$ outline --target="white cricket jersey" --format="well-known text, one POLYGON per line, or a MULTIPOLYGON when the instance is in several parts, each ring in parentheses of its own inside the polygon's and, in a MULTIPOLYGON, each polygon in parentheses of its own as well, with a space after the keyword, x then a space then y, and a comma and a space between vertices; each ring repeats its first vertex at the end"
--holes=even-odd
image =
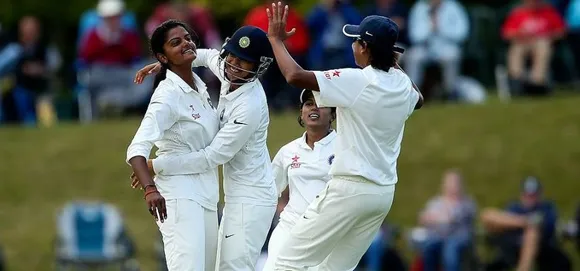
POLYGON ((329 173, 334 176, 361 176, 379 185, 391 185, 397 183, 397 161, 399 154, 406 120, 412 113, 419 99, 419 94, 413 88, 411 80, 403 71, 393 68, 387 72, 367 66, 363 69, 343 69, 314 72, 321 92, 312 92, 319 107, 337 107, 337 130, 338 136, 335 145, 335 160, 329 173))
MULTIPOLYGON (((209 146, 219 129, 219 121, 217 113, 211 104, 210 97, 206 90, 206 86, 202 80, 194 74, 195 82, 198 91, 194 90, 178 76, 168 69, 166 79, 160 82, 153 94, 144 117, 127 151, 127 162, 132 158, 138 156, 149 158, 153 145, 158 147, 156 154, 159 159, 170 158, 200 150, 209 146)), ((219 197, 218 174, 216 165, 194 174, 183 173, 169 174, 160 173, 155 176, 155 184, 162 195, 167 199, 190 199, 194 200, 207 209, 216 210, 219 197)))
POLYGON ((220 79, 222 86, 217 112, 220 120, 220 129, 216 136, 209 146, 201 150, 178 157, 167 157, 154 160, 154 167, 156 172, 164 172, 197 173, 223 164, 225 201, 232 203, 244 203, 262 205, 277 205, 276 188, 270 162, 270 156, 266 144, 269 122, 269 112, 265 93, 259 80, 244 84, 229 94, 230 84, 224 79, 223 68, 224 63, 219 63, 219 51, 212 49, 198 49, 194 66, 203 66, 208 68, 220 79))
POLYGON ((305 211, 307 207, 315 198, 318 193, 323 189, 330 178, 329 171, 334 159, 334 144, 336 136, 336 132, 332 132, 314 144, 314 149, 311 149, 306 142, 306 134, 299 138, 292 141, 281 148, 276 155, 272 163, 277 189, 279 196, 289 185, 289 201, 280 215, 280 219, 293 225, 297 220, 305 211))

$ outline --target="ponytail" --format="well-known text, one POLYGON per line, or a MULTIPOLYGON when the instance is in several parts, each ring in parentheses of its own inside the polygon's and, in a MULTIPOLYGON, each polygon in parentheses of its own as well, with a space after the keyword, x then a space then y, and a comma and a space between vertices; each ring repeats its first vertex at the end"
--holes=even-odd
POLYGON ((155 75, 153 86, 153 90, 155 90, 160 83, 161 81, 165 80, 168 68, 164 65, 162 63, 160 71, 155 75))

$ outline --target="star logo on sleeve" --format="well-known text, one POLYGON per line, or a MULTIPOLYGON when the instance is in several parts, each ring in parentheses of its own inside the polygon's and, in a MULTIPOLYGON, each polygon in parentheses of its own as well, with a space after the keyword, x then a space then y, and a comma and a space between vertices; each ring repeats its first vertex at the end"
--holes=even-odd
POLYGON ((332 73, 332 77, 340 77, 340 73, 342 73, 338 70, 334 70, 332 73))

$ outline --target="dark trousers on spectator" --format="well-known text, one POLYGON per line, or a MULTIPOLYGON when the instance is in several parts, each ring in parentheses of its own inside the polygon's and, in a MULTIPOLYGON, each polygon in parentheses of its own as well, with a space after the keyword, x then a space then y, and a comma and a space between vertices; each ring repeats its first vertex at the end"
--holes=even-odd
POLYGON ((580 29, 576 29, 578 30, 573 30, 569 33, 568 40, 570 46, 573 50, 575 66, 578 73, 577 76, 580 77, 580 29))
MULTIPOLYGON (((535 265, 538 271, 568 271, 572 270, 570 260, 566 254, 558 247, 554 245, 542 245, 537 252, 535 265)), ((519 257, 520 246, 507 246, 501 249, 501 256, 485 266, 485 271, 496 271, 509 270, 517 265, 519 257)))
POLYGON ((471 244, 471 236, 466 233, 458 233, 443 239, 441 238, 432 239, 426 243, 423 251, 424 271, 436 271, 440 270, 451 271, 460 271, 462 262, 462 256, 463 252, 471 244))

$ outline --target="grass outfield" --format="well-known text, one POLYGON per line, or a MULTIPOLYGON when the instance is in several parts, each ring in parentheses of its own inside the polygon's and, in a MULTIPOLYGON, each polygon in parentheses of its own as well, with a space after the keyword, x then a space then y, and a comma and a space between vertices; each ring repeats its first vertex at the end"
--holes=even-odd
MULTIPOLYGON (((578 202, 580 187, 580 118, 580 97, 563 97, 550 100, 517 102, 508 105, 496 103, 483 106, 468 106, 454 105, 425 108, 415 114, 408 123, 399 164, 399 181, 394 205, 388 217, 389 221, 405 226, 412 226, 416 221, 416 215, 428 198, 438 191, 442 172, 449 167, 458 167, 464 172, 468 192, 473 194, 480 206, 502 206, 517 193, 520 179, 527 174, 534 174, 544 180, 546 194, 555 200, 562 218, 570 218, 578 202)), ((0 151, 2 158, 0 165, 0 242, 4 248, 10 270, 50 270, 53 256, 51 246, 54 235, 55 213, 65 202, 75 199, 102 199, 118 205, 126 217, 130 233, 137 241, 139 258, 145 270, 154 270, 153 243, 157 238, 156 227, 145 208, 141 193, 129 189, 129 168, 124 162, 126 148, 139 124, 138 120, 128 120, 83 126, 63 124, 51 129, 0 128, 0 151)), ((302 130, 295 121, 295 115, 272 116, 269 144, 272 155, 284 144, 300 135, 302 130)), ((580 263, 576 257, 575 264, 579 269, 580 263)))

